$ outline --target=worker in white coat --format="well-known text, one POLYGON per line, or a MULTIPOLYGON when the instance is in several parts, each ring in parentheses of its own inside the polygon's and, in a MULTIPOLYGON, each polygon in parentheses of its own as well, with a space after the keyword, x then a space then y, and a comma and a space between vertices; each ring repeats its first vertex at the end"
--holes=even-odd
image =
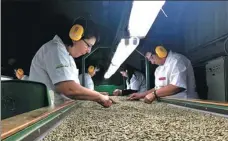
MULTIPOLYGON (((92 77, 93 77, 95 76, 97 72, 99 72, 100 69, 99 68, 92 65, 91 64, 88 68, 88 73, 85 73, 84 76, 85 80, 84 78, 85 82, 84 80, 85 87, 91 90, 94 90, 94 83, 92 77)), ((80 74, 79 77, 80 82, 82 85, 82 79, 83 77, 82 76, 84 75, 80 74)), ((99 92, 104 95, 108 95, 108 93, 106 92, 99 92)))
POLYGON ((22 80, 28 80, 29 78, 26 74, 25 76, 23 69, 19 68, 20 69, 14 70, 15 72, 15 76, 16 74, 17 79, 22 80))
MULTIPOLYGON (((88 73, 85 73, 84 76, 85 80, 84 78, 85 82, 84 80, 85 87, 89 89, 94 90, 94 83, 92 79, 92 77, 94 77, 99 70, 100 69, 91 65, 88 67, 88 73)), ((82 85, 82 74, 80 74, 79 77, 80 82, 82 85)))
POLYGON ((79 80, 79 76, 77 67, 74 58, 77 58, 90 52, 92 48, 99 39, 99 37, 96 31, 95 24, 91 20, 87 20, 80 18, 71 23, 67 24, 67 20, 60 19, 61 24, 57 23, 60 25, 59 30, 53 39, 44 44, 37 52, 32 60, 30 71, 29 80, 44 83, 48 88, 54 92, 54 104, 57 105, 61 104, 69 97, 73 99, 80 100, 87 100, 94 101, 100 104, 105 107, 110 107, 112 104, 112 100, 107 96, 100 94, 100 93, 81 86, 79 80))
POLYGON ((136 92, 141 93, 145 92, 147 90, 146 87, 146 81, 144 75, 131 66, 127 65, 125 70, 120 71, 120 72, 123 77, 127 78, 126 82, 127 88, 123 90, 117 89, 113 91, 113 95, 116 96, 124 95, 128 95, 136 92))
POLYGON ((180 98, 184 99, 189 98, 194 98, 194 99, 198 98, 198 96, 195 90, 195 80, 193 68, 189 59, 182 55, 171 51, 167 51, 163 46, 157 46, 155 49, 155 53, 153 54, 149 52, 146 54, 146 58, 153 64, 160 65, 156 68, 155 73, 155 87, 152 89, 141 94, 135 93, 130 96, 129 99, 130 100, 138 99, 143 98, 146 103, 150 103, 156 99, 159 99, 159 97, 163 97, 180 98))

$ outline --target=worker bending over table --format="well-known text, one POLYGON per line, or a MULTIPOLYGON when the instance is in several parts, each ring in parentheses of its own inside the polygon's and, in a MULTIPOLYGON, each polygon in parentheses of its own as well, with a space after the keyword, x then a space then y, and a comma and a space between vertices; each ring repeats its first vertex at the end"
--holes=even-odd
POLYGON ((16 75, 17 79, 22 80, 28 80, 29 78, 26 74, 25 76, 23 69, 19 68, 17 70, 13 70, 15 71, 15 77, 16 75))
POLYGON ((129 65, 125 65, 127 66, 123 68, 124 69, 120 71, 121 75, 127 79, 126 82, 126 84, 127 88, 123 90, 117 89, 113 91, 113 94, 114 96, 127 95, 138 92, 141 93, 145 92, 147 90, 146 87, 146 81, 144 75, 139 71, 133 67, 129 65))
POLYGON ((159 99, 161 97, 182 98, 182 99, 191 98, 197 99, 198 97, 197 93, 195 90, 195 80, 193 68, 189 59, 182 55, 171 51, 166 50, 163 46, 157 46, 155 49, 154 53, 148 52, 146 54, 146 58, 152 63, 150 64, 154 64, 158 65, 158 66, 155 71, 154 76, 155 74, 155 86, 154 88, 143 93, 135 93, 129 96, 128 100, 134 100, 144 98, 144 102, 147 103, 152 103, 155 99, 159 99))
POLYGON ((91 20, 87 20, 83 18, 79 18, 72 23, 67 24, 67 20, 60 20, 61 26, 58 28, 57 35, 55 35, 53 39, 44 44, 37 52, 33 58, 31 63, 29 79, 30 80, 44 83, 50 90, 54 91, 54 104, 57 105, 62 104, 69 97, 73 99, 80 100, 87 100, 94 101, 100 104, 105 107, 108 107, 112 105, 112 101, 109 96, 103 95, 98 92, 91 90, 80 85, 78 70, 74 58, 77 58, 90 52, 92 48, 99 39, 99 36, 96 30, 96 26, 91 20))
MULTIPOLYGON (((84 80, 85 87, 91 90, 94 90, 94 83, 92 77, 94 77, 99 70, 100 70, 99 68, 92 65, 91 64, 88 68, 87 72, 88 70, 88 72, 84 74, 85 82, 84 80)), ((80 74, 79 77, 80 82, 82 85, 83 74, 80 74)), ((99 92, 104 95, 108 95, 108 93, 106 92, 99 92)))

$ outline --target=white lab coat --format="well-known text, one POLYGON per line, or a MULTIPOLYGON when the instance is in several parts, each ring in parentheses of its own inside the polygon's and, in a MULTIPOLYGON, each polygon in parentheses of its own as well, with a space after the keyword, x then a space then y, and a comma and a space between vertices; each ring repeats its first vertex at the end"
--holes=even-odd
POLYGON ((21 80, 28 80, 29 78, 29 76, 25 75, 24 75, 21 80))
MULTIPOLYGON (((90 75, 87 73, 84 74, 85 79, 85 83, 84 83, 86 88, 93 90, 94 90, 94 83, 92 79, 91 75, 90 75)), ((79 77, 80 82, 82 85, 82 74, 80 74, 79 77)))
POLYGON ((146 81, 144 75, 141 73, 136 71, 135 74, 134 73, 131 79, 130 80, 130 85, 127 80, 126 82, 127 86, 127 89, 136 90, 139 92, 145 92, 147 90, 146 87, 146 81))
POLYGON ((38 50, 33 59, 31 64, 30 71, 29 80, 31 81, 35 81, 43 83, 48 87, 49 91, 53 91, 54 93, 54 105, 58 105, 69 99, 64 95, 56 92, 55 89, 55 84, 59 83, 59 82, 72 80, 80 84, 78 77, 78 70, 74 60, 67 50, 66 47, 60 38, 56 35, 53 39, 46 43, 38 50))
POLYGON ((170 84, 187 89, 183 92, 181 92, 175 95, 169 96, 167 97, 178 98, 198 98, 197 94, 195 90, 195 79, 194 75, 193 68, 189 59, 188 59, 184 56, 180 54, 170 51, 166 59, 165 64, 160 66, 156 68, 155 73, 155 89, 159 89, 169 84, 170 84))

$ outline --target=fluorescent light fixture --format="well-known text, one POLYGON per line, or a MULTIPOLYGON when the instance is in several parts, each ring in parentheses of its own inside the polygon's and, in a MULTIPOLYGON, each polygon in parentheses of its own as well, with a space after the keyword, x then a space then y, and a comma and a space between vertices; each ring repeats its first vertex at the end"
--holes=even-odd
POLYGON ((118 69, 120 66, 118 66, 120 65, 116 66, 112 64, 110 64, 110 65, 107 72, 105 73, 104 78, 107 79, 111 77, 118 69))
POLYGON ((118 65, 120 66, 129 56, 136 48, 139 44, 139 40, 140 42, 139 38, 133 37, 132 37, 128 39, 121 39, 121 40, 112 59, 112 64, 118 66, 118 65))
POLYGON ((133 1, 133 5, 131 11, 128 28, 130 33, 130 36, 144 38, 147 34, 156 18, 160 10, 165 3, 165 1, 133 1))
POLYGON ((113 57, 110 65, 107 72, 106 73, 104 77, 107 79, 111 77, 118 69, 121 65, 129 56, 136 48, 139 44, 140 39, 136 37, 132 37, 128 39, 121 39, 121 40, 113 57))

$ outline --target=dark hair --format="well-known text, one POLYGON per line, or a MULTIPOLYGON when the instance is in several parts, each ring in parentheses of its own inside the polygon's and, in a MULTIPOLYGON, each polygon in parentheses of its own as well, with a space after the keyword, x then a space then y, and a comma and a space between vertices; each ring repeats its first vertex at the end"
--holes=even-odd
POLYGON ((132 79, 133 73, 134 75, 136 71, 137 71, 139 70, 134 67, 130 65, 126 64, 127 65, 123 65, 120 69, 120 71, 126 71, 127 69, 128 73, 127 71, 128 77, 127 81, 130 82, 131 77, 132 79))
POLYGON ((83 26, 84 30, 84 34, 82 38, 83 39, 88 39, 92 37, 95 37, 96 39, 96 43, 99 42, 100 38, 98 31, 97 25, 91 20, 81 19, 79 19, 73 22, 65 17, 61 16, 59 20, 58 18, 59 23, 57 23, 57 34, 62 40, 64 44, 71 45, 73 44, 72 41, 69 36, 69 32, 71 28, 74 24, 79 24, 83 26))
POLYGON ((97 25, 91 20, 78 20, 77 19, 76 24, 80 24, 81 25, 84 27, 84 34, 82 38, 84 39, 88 39, 92 37, 95 37, 96 38, 96 42, 99 42, 100 41, 100 37, 98 29, 98 25, 97 25))

